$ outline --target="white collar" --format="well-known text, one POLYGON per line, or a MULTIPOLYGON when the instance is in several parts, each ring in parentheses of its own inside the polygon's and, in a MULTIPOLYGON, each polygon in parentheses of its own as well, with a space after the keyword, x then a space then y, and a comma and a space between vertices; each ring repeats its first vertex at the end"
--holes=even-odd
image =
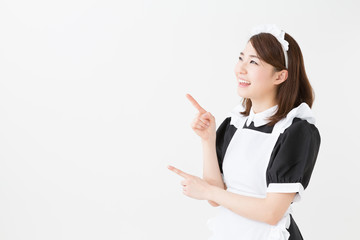
POLYGON ((248 126, 250 125, 252 121, 254 122, 254 126, 257 127, 264 125, 270 122, 271 121, 267 119, 276 113, 278 106, 279 105, 276 105, 268 109, 258 113, 254 113, 253 108, 254 107, 251 107, 249 115, 247 119, 246 124, 248 126))

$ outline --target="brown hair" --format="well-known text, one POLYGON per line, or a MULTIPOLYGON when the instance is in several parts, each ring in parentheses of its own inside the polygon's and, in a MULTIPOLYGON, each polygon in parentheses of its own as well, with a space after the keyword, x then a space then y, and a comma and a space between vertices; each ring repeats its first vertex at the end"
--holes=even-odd
MULTIPOLYGON (((273 125, 284 117, 294 108, 303 102, 307 103, 311 109, 315 97, 314 92, 308 79, 305 70, 303 58, 301 50, 297 43, 289 34, 285 33, 285 39, 289 44, 289 48, 287 52, 288 56, 288 78, 283 82, 277 86, 276 101, 278 105, 278 110, 274 115, 269 118, 269 125, 273 125)), ((261 33, 252 36, 249 40, 261 59, 274 67, 274 71, 280 71, 286 69, 284 52, 280 43, 271 33, 261 33)), ((244 98, 241 104, 245 107, 245 111, 239 113, 247 116, 249 115, 252 104, 250 99, 244 98)))

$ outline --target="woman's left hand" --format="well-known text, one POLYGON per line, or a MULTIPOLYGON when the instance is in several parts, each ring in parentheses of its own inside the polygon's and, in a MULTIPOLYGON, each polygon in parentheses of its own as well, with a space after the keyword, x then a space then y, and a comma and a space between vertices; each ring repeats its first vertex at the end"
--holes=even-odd
POLYGON ((200 200, 209 200, 209 195, 212 185, 209 184, 204 180, 198 177, 184 172, 174 167, 169 165, 168 169, 176 173, 182 177, 184 178, 184 180, 180 182, 183 187, 183 194, 189 197, 194 198, 200 200))

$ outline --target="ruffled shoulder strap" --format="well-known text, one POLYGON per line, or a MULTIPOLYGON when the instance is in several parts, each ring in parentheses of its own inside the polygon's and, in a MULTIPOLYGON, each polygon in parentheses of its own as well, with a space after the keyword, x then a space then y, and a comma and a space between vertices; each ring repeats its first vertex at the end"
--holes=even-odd
POLYGON ((297 107, 292 109, 287 115, 287 116, 276 123, 273 130, 273 133, 278 133, 280 134, 284 132, 292 123, 294 118, 299 118, 307 121, 311 124, 315 124, 316 120, 314 115, 311 109, 307 103, 303 102, 297 107))
POLYGON ((237 128, 242 128, 246 120, 246 116, 243 116, 240 112, 244 111, 245 109, 242 105, 241 101, 239 104, 235 106, 232 110, 228 112, 227 117, 231 117, 230 124, 230 125, 234 125, 237 128))

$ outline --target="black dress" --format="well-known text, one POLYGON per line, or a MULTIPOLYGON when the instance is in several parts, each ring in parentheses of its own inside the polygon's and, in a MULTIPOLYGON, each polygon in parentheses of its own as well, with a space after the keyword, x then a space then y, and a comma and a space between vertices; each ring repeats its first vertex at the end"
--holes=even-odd
MULTIPOLYGON (((247 117, 241 115, 240 111, 244 110, 241 104, 237 105, 229 114, 227 118, 221 123, 216 132, 216 149, 220 170, 228 191, 247 196, 262 198, 266 197, 267 192, 281 192, 285 193, 296 192, 293 202, 299 201, 309 183, 316 161, 320 144, 320 137, 319 132, 315 125, 315 119, 311 110, 305 102, 290 111, 287 116, 273 126, 268 125, 268 117, 274 114, 277 109, 277 105, 259 113, 254 113, 252 109, 247 117)), ((208 221, 209 228, 213 233, 209 240, 218 240, 222 239, 231 240, 240 239, 263 240, 299 240, 303 239, 299 230, 291 214, 291 205, 277 225, 270 225, 266 223, 245 218, 225 208, 220 205, 218 215, 208 221)))

